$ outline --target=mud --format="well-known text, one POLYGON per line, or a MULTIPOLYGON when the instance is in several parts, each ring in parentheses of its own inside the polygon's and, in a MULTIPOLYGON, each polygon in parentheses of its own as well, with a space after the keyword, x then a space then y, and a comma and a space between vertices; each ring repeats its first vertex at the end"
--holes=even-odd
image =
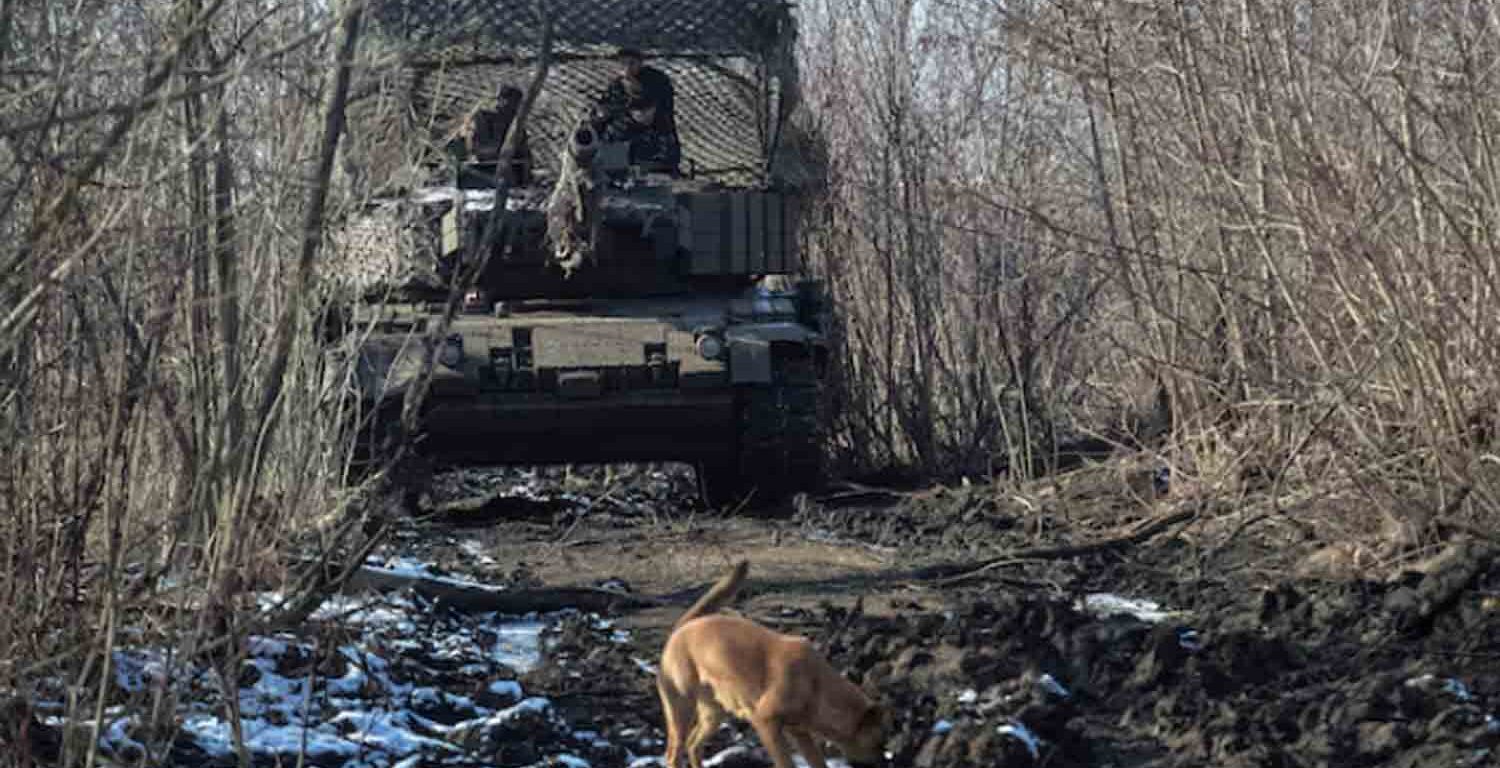
MULTIPOLYGON (((924 768, 1103 766, 1126 768, 1500 765, 1500 568, 1491 545, 1456 540, 1392 579, 1310 580, 1250 566, 1268 550, 1249 537, 1209 557, 1200 543, 1173 532, 1122 550, 1012 564, 945 581, 912 580, 912 564, 1095 538, 1104 524, 1141 510, 1124 503, 1044 529, 1021 503, 979 488, 924 494, 801 499, 781 521, 719 517, 684 502, 692 477, 673 467, 446 478, 433 500, 501 494, 512 500, 483 502, 479 516, 409 521, 380 558, 395 567, 509 587, 594 585, 670 598, 668 606, 609 617, 575 612, 543 618, 538 660, 511 667, 495 654, 499 617, 474 617, 406 600, 394 621, 362 624, 363 652, 332 654, 311 638, 290 639, 275 658, 246 659, 240 689, 291 689, 303 678, 324 677, 321 723, 356 702, 371 713, 406 707, 388 725, 443 744, 399 761, 399 765, 532 765, 659 766, 664 728, 653 682, 661 645, 689 587, 707 585, 732 557, 752 559, 751 579, 734 609, 782 631, 806 634, 842 670, 891 709, 890 766, 924 768), (358 691, 338 681, 364 679, 358 691)), ((770 765, 747 726, 729 723, 708 744, 719 768, 770 765)), ((352 766, 398 764, 330 751, 306 764, 352 766)), ((178 765, 230 764, 183 744, 167 760, 178 765)), ((256 715, 276 724, 301 717, 289 705, 265 704, 256 715)), ((254 763, 271 765, 287 756, 274 753, 254 763)))
MULTIPOLYGON (((888 746, 894 766, 1322 766, 1500 765, 1500 570, 1488 546, 1454 544, 1433 565, 1388 581, 1313 581, 1239 573, 1206 575, 1192 563, 1197 551, 1168 536, 1130 553, 1046 565, 1033 576, 1052 576, 1050 589, 1021 589, 1000 576, 939 589, 939 596, 867 615, 830 593, 830 603, 814 609, 779 600, 772 584, 747 612, 766 623, 807 633, 849 676, 885 701, 898 716, 888 746), (1165 604, 1164 617, 1101 616, 1085 609, 1084 593, 1125 585, 1165 604)), ((954 554, 993 549, 1022 535, 1023 517, 990 498, 960 492, 914 503, 909 499, 851 508, 802 504, 792 525, 863 545, 954 554)), ((566 629, 551 671, 531 676, 532 684, 565 702, 570 715, 605 733, 661 735, 648 667, 659 651, 660 635, 642 635, 623 643, 599 629, 566 629)), ((762 752, 749 748, 725 756, 724 765, 769 765, 762 752)), ((722 733, 711 748, 755 743, 744 727, 722 733)))
MULTIPOLYGON (((1156 766, 1403 766, 1496 764, 1493 751, 1500 743, 1500 672, 1491 656, 1500 630, 1500 615, 1475 605, 1460 606, 1423 634, 1393 631, 1399 619, 1382 608, 1390 590, 1366 586, 1337 590, 1304 590, 1289 586, 1260 595, 1257 605, 1242 613, 1154 623, 1123 615, 1101 618, 1082 611, 1076 603, 1001 593, 961 598, 956 610, 873 616, 830 607, 801 618, 823 629, 813 639, 849 677, 877 694, 896 714, 896 729, 887 744, 894 766, 934 767, 1075 765, 1156 766)), ((638 650, 582 623, 565 627, 549 664, 526 679, 533 688, 566 703, 567 716, 618 741, 661 731, 656 705, 638 650)), ((746 733, 723 734, 712 747, 723 748, 748 737, 746 733)), ((738 765, 769 764, 749 751, 735 758, 738 765)), ((595 765, 620 765, 601 752, 595 765)))
POLYGON ((966 553, 984 548, 1007 534, 1018 532, 1025 514, 1024 506, 1006 503, 992 492, 971 487, 954 490, 944 489, 924 493, 895 495, 857 491, 833 495, 822 500, 804 499, 796 505, 791 518, 797 526, 841 540, 862 542, 867 545, 907 551, 920 550, 935 553, 966 553))

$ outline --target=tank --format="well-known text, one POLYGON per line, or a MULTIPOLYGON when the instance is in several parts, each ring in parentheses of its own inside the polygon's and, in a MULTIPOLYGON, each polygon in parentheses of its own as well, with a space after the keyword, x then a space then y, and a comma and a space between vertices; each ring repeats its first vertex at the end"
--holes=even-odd
MULTIPOLYGON (((432 469, 513 464, 679 461, 694 465, 707 503, 762 505, 818 484, 821 474, 819 387, 827 359, 820 285, 803 274, 798 233, 807 174, 786 159, 781 142, 795 92, 795 66, 788 60, 791 20, 785 4, 736 0, 695 4, 701 19, 676 18, 668 31, 641 21, 654 3, 589 0, 562 8, 554 22, 552 60, 526 125, 529 153, 497 172, 494 155, 454 149, 453 131, 439 122, 421 128, 437 148, 416 165, 417 183, 377 205, 402 232, 375 241, 402 245, 433 264, 428 284, 366 291, 384 298, 358 306, 357 384, 369 457, 378 453, 419 370, 425 340, 443 318, 445 285, 456 273, 475 276, 460 310, 442 336, 430 390, 417 422, 416 455, 399 474, 412 498, 432 469), (682 165, 667 169, 633 161, 629 142, 610 140, 594 107, 627 45, 674 81, 682 165)), ((387 37, 440 42, 441 75, 414 58, 403 78, 411 112, 473 116, 497 88, 512 95, 538 68, 525 33, 510 41, 493 30, 536 29, 519 23, 535 5, 492 6, 487 25, 410 0, 378 6, 387 37), (445 27, 492 30, 479 38, 437 35, 445 27), (479 84, 469 84, 454 47, 471 56, 479 84)))

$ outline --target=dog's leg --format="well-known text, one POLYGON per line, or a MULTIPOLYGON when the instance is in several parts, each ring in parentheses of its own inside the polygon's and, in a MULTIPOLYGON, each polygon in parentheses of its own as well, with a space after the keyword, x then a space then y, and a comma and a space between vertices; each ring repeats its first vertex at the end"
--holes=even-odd
POLYGON ((827 768, 824 754, 817 738, 805 730, 788 728, 787 732, 792 742, 808 763, 811 768, 827 768))
POLYGON ((700 700, 697 705, 697 719, 687 737, 687 749, 689 761, 691 768, 702 768, 703 764, 702 754, 707 741, 722 722, 723 714, 715 703, 700 700))
POLYGON ((783 733, 780 718, 757 716, 751 719, 751 723, 761 740, 763 746, 770 755, 776 768, 795 768, 790 756, 790 751, 783 733))
POLYGON ((657 683, 658 691, 662 703, 664 717, 666 721, 666 748, 665 761, 667 768, 678 768, 683 750, 689 718, 693 715, 690 701, 671 691, 659 676, 657 683))

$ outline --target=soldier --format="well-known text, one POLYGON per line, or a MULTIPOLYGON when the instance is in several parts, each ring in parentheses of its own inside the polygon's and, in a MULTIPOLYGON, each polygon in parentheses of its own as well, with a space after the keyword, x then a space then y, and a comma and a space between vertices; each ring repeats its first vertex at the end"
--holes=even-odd
MULTIPOLYGON (((475 115, 472 135, 469 140, 469 151, 475 161, 472 167, 471 180, 479 182, 478 186, 495 187, 501 150, 518 114, 523 95, 521 90, 513 85, 505 84, 498 89, 494 108, 477 111, 475 115)), ((530 158, 525 128, 519 128, 515 155, 509 167, 509 182, 513 187, 529 183, 530 158)))
POLYGON ((645 96, 637 96, 629 103, 624 117, 609 124, 604 130, 603 139, 609 142, 627 142, 629 146, 629 161, 631 165, 640 166, 648 170, 664 171, 675 175, 680 161, 680 147, 674 132, 665 131, 660 128, 658 106, 645 96))
POLYGON ((623 116, 630 103, 638 97, 649 99, 656 105, 656 126, 659 130, 675 133, 675 93, 673 84, 669 76, 657 69, 644 64, 644 56, 640 50, 629 47, 623 47, 618 50, 616 57, 620 67, 619 73, 612 79, 599 101, 606 121, 623 116))
POLYGON ((680 159, 680 147, 675 122, 675 93, 671 78, 661 71, 644 64, 644 57, 639 49, 623 47, 616 56, 621 68, 598 101, 596 112, 596 127, 607 141, 631 141, 631 163, 663 166, 674 174, 680 159))

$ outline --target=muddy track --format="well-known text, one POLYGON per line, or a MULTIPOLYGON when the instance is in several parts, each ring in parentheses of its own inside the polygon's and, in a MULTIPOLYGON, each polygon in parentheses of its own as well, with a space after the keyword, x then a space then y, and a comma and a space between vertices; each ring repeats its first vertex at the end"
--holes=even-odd
MULTIPOLYGON (((1489 544, 1455 540, 1419 567, 1383 580, 1300 581, 1265 565, 1275 553, 1266 541, 1247 536, 1208 551, 1195 536, 1198 515, 1176 520, 1172 503, 1132 506, 1115 500, 1053 516, 984 489, 801 500, 781 520, 716 516, 694 505, 691 476, 648 468, 615 476, 495 473, 439 479, 435 500, 503 494, 506 499, 441 507, 452 512, 404 522, 368 566, 387 575, 323 606, 304 630, 248 640, 236 689, 253 765, 285 764, 306 749, 307 764, 340 768, 492 765, 659 766, 663 725, 654 690, 654 666, 668 630, 684 606, 736 558, 751 560, 751 578, 733 608, 771 627, 808 636, 849 676, 885 701, 898 717, 887 746, 893 766, 924 768, 983 766, 1496 766, 1500 737, 1500 568, 1489 544), (591 611, 570 611, 518 620, 442 598, 456 584, 466 595, 630 595, 591 611), (372 591, 427 579, 444 589, 372 591)), ((176 675, 180 736, 153 760, 183 766, 235 765, 222 679, 208 671, 176 675)), ((161 654, 142 646, 117 656, 118 703, 126 704, 161 684, 161 654)), ((747 728, 727 726, 710 741, 715 766, 768 766, 747 728)), ((137 764, 150 739, 143 723, 126 717, 107 722, 106 754, 120 764, 137 764)))
MULTIPOLYGON (((1494 765, 1500 725, 1500 572, 1487 546, 1460 547, 1447 571, 1382 582, 1298 582, 1244 569, 1207 572, 1169 526, 1116 547, 1092 548, 1087 544, 1111 537, 1092 524, 1057 530, 1041 543, 1022 514, 976 492, 836 507, 806 505, 789 521, 757 521, 678 514, 631 520, 627 512, 579 523, 563 513, 552 527, 492 528, 492 557, 523 561, 544 583, 592 583, 615 579, 634 590, 682 602, 737 556, 752 560, 752 578, 738 609, 776 628, 807 634, 856 680, 879 693, 902 716, 890 748, 895 766, 1063 765, 1197 766, 1494 765), (1163 616, 1103 615, 1091 595, 1121 593, 1162 603, 1163 616), (955 563, 998 561, 1000 566, 954 581, 955 563), (1002 554, 1026 549, 1079 555, 1008 560, 1002 554), (584 545, 565 546, 561 529, 584 545)), ((618 623, 633 632, 625 647, 582 625, 568 629, 531 683, 595 730, 659 734, 660 719, 642 662, 654 659, 677 607, 633 612, 618 623)), ((1107 529, 1118 538, 1159 513, 1107 529)), ((747 736, 727 730, 715 747, 727 749, 747 736)), ((754 752, 725 760, 757 765, 754 752)))

